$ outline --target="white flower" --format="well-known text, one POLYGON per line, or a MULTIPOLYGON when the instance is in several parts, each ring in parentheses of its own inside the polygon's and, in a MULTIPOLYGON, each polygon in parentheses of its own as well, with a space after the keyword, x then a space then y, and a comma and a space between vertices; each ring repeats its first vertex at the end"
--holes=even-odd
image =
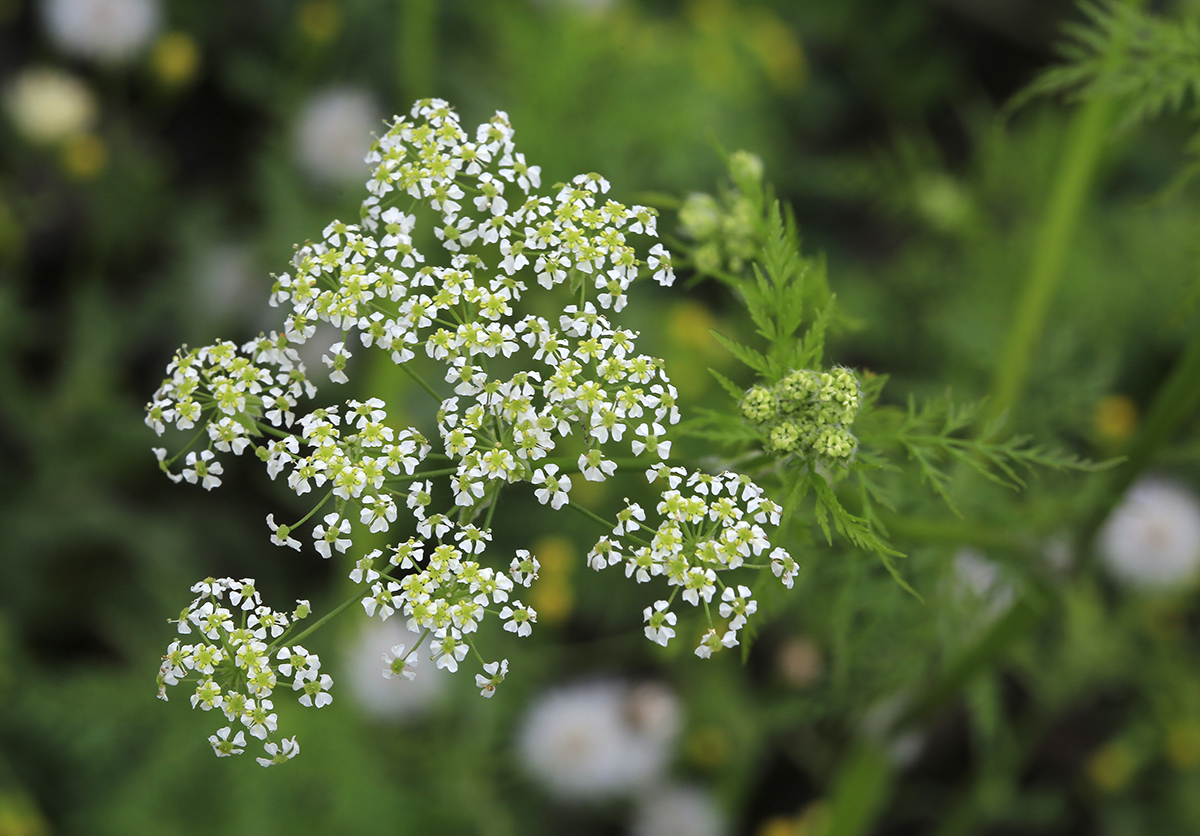
POLYGON ((709 629, 702 638, 700 643, 695 650, 695 655, 704 659, 711 658, 712 654, 724 648, 732 647, 738 644, 735 632, 731 630, 722 635, 714 629, 709 629))
POLYGON ((43 20, 51 39, 64 51, 75 56, 110 63, 124 62, 132 58, 145 47, 161 26, 161 10, 157 0, 43 0, 41 5, 43 20))
POLYGON ((671 442, 664 438, 665 429, 657 423, 639 425, 634 432, 636 437, 631 443, 631 449, 635 455, 641 455, 643 451, 650 449, 661 459, 665 460, 670 457, 671 442))
POLYGON ((183 478, 190 483, 195 484, 199 481, 206 490, 210 490, 220 485, 221 481, 218 477, 223 471, 223 467, 220 462, 214 461, 214 454, 208 450, 203 450, 198 455, 194 452, 188 453, 185 462, 186 466, 182 472, 183 478))
POLYGON ((380 657, 385 664, 382 675, 386 679, 391 679, 398 676, 410 681, 414 680, 416 675, 415 669, 419 662, 419 657, 416 653, 406 654, 406 647, 403 643, 394 646, 380 657))
POLYGON ((299 704, 319 708, 332 703, 332 695, 327 693, 333 682, 331 677, 325 673, 302 683, 298 678, 293 684, 294 690, 302 690, 303 694, 298 698, 299 704))
POLYGON ((297 120, 294 139, 296 156, 307 173, 317 182, 337 184, 365 177, 368 171, 364 163, 365 151, 371 140, 371 134, 379 124, 379 109, 372 94, 362 89, 339 87, 321 91, 311 96, 303 106, 297 120))
POLYGON ((341 553, 345 553, 353 541, 348 536, 351 530, 351 525, 349 519, 339 519, 338 512, 332 512, 324 517, 324 525, 318 525, 313 528, 313 535, 316 549, 326 559, 331 558, 331 546, 341 553))
POLYGON ((982 601, 983 605, 982 612, 988 616, 994 616, 1008 609, 1013 603, 1016 597, 1016 589, 1011 581, 1006 579, 998 564, 979 551, 969 548, 960 548, 954 555, 953 592, 961 597, 965 594, 970 595, 972 607, 982 601))
POLYGON ((28 141, 35 144, 51 144, 88 129, 95 120, 97 109, 96 100, 89 88, 78 77, 50 66, 24 69, 11 84, 5 94, 5 102, 17 130, 28 141))
POLYGON ((542 505, 549 503, 554 510, 558 510, 569 501, 568 493, 571 488, 571 481, 569 476, 565 475, 558 476, 559 467, 553 464, 548 464, 543 468, 536 470, 532 479, 533 484, 542 486, 536 490, 535 496, 542 505))
POLYGON ((268 742, 264 744, 264 750, 267 756, 257 758, 257 762, 264 767, 280 764, 295 757, 299 752, 300 748, 296 738, 292 737, 288 739, 283 739, 280 743, 268 742))
POLYGON ((529 707, 519 734, 519 752, 526 769, 553 795, 568 801, 591 801, 634 794, 659 780, 671 758, 680 723, 678 700, 667 688, 653 683, 636 686, 620 680, 583 682, 544 694, 529 707))
POLYGON ((537 578, 540 565, 536 557, 527 550, 521 549, 516 552, 516 557, 510 562, 510 573, 514 581, 528 588, 533 580, 537 578))
POLYGON ((751 598, 751 590, 745 586, 739 585, 735 593, 733 586, 727 586, 723 592, 719 609, 720 615, 725 618, 733 617, 729 624, 729 628, 735 631, 741 629, 747 621, 747 617, 757 611, 757 602, 751 598))
POLYGON ((673 628, 677 621, 676 615, 668 611, 669 603, 663 599, 654 603, 653 607, 647 607, 644 611, 644 619, 647 623, 644 629, 647 638, 665 647, 670 639, 676 635, 673 628))
POLYGON ((276 545, 290 547, 299 552, 301 546, 300 542, 294 538, 290 536, 291 528, 286 525, 276 525, 273 514, 269 514, 266 519, 267 524, 272 531, 271 538, 271 542, 276 545))
POLYGON ((284 677, 293 677, 297 680, 310 680, 316 677, 321 664, 318 655, 309 653, 302 645, 296 645, 289 647, 281 648, 275 658, 282 663, 277 666, 278 673, 284 677))
POLYGON ((616 462, 604 459, 601 451, 596 447, 579 455, 578 466, 586 480, 601 482, 616 472, 616 462))
POLYGON ((633 836, 721 836, 727 832, 727 824, 711 794, 699 788, 669 785, 641 795, 630 830, 633 836))
POLYGON ((1194 578, 1200 562, 1200 504, 1194 494, 1176 483, 1150 476, 1134 484, 1115 508, 1098 534, 1097 545, 1100 559, 1115 579, 1132 587, 1147 589, 1163 589, 1181 584, 1194 578))
POLYGON ((481 690, 481 696, 488 698, 493 697, 497 685, 503 682, 508 671, 508 663, 507 659, 496 662, 489 663, 482 666, 486 675, 476 674, 475 683, 481 690))
POLYGON ((338 383, 347 383, 348 379, 345 373, 346 362, 352 355, 343 342, 338 341, 331 346, 328 354, 323 356, 322 360, 330 369, 330 381, 338 383))
POLYGON ((215 734, 209 737, 208 741, 213 747, 214 751, 218 757, 226 757, 243 753, 245 744, 245 733, 239 730, 233 738, 228 738, 233 729, 227 726, 218 730, 215 734))
POLYGON ((437 668, 444 668, 451 673, 457 672, 458 664, 464 659, 469 649, 468 645, 451 632, 431 642, 431 653, 436 662, 437 668))
POLYGON ((504 629, 510 632, 515 632, 520 637, 528 637, 531 633, 531 624, 536 623, 537 613, 533 608, 522 605, 519 600, 514 600, 511 606, 506 605, 500 612, 500 617, 505 620, 504 629))

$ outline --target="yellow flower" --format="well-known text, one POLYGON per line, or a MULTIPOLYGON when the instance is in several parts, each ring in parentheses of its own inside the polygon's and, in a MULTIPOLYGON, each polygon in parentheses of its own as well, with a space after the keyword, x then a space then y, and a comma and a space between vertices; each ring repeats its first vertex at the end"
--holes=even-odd
POLYGON ((188 34, 181 32, 171 32, 163 35, 154 46, 151 56, 151 65, 154 73, 162 85, 171 88, 177 88, 189 83, 195 76, 200 66, 200 53, 195 40, 188 34))

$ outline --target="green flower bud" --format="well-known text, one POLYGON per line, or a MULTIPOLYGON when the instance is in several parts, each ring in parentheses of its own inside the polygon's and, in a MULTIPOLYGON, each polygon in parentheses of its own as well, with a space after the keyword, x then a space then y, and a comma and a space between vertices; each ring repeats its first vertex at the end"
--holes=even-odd
POLYGON ((814 414, 816 422, 822 425, 831 425, 843 423, 844 410, 841 405, 834 402, 818 402, 814 414))
POLYGON ((684 232, 695 240, 704 240, 710 238, 717 233, 721 222, 721 214, 720 207, 716 199, 710 195, 701 193, 692 193, 685 201, 679 212, 679 220, 684 232))
POLYGON ((752 202, 744 196, 738 196, 733 200, 728 213, 721 218, 721 230, 723 238, 728 242, 740 242, 742 247, 753 246, 757 221, 756 210, 752 202))
POLYGON ((734 181, 742 190, 747 191, 751 190, 761 182, 764 171, 764 166, 761 158, 753 153, 743 150, 737 150, 731 154, 728 163, 731 176, 734 181))
POLYGON ((714 273, 722 267, 722 260, 719 245, 715 242, 711 242, 696 249, 693 254, 693 259, 697 270, 702 273, 714 273))
POLYGON ((818 454, 829 459, 847 459, 852 456, 857 446, 857 442, 854 436, 846 430, 836 427, 827 427, 820 432, 813 447, 818 454))
POLYGON ((806 370, 799 370, 791 373, 777 384, 776 391, 783 412, 792 413, 802 411, 819 388, 819 383, 816 373, 806 370))
POLYGON ((741 407, 744 417, 755 423, 762 423, 773 419, 777 412, 774 397, 771 391, 761 386, 755 386, 746 393, 741 403, 741 407))
POLYGON ((768 446, 771 450, 788 453, 793 452, 799 447, 801 434, 799 429, 795 423, 786 421, 773 427, 769 434, 768 441, 768 446))

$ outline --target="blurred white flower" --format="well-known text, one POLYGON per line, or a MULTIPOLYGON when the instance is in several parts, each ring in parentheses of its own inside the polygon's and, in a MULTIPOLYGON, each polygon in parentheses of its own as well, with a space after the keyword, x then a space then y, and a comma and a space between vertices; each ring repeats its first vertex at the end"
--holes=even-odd
POLYGON ((1097 544, 1100 559, 1114 578, 1128 585, 1147 589, 1166 588, 1188 580, 1195 574, 1200 560, 1200 504, 1193 493, 1172 482, 1150 476, 1134 484, 1115 508, 1099 532, 1097 544))
POLYGON ((650 683, 636 685, 620 680, 599 680, 581 683, 545 693, 529 707, 519 734, 519 753, 526 768, 553 796, 570 801, 586 801, 631 795, 658 779, 671 759, 680 724, 680 707, 676 696, 663 685, 650 683))
POLYGON ((959 596, 965 593, 972 594, 985 603, 985 614, 989 616, 997 615, 1006 610, 1013 604, 1016 592, 1012 583, 1006 579, 998 564, 979 551, 969 548, 961 548, 954 554, 954 589, 959 596))
POLYGON ((66 53, 79 57, 109 63, 120 63, 135 57, 148 43, 160 28, 162 15, 158 0, 43 0, 41 7, 43 20, 50 38, 66 53))
MULTIPOLYGON (((410 632, 398 618, 383 622, 371 618, 350 647, 344 661, 345 673, 339 684, 346 687, 351 699, 372 719, 383 721, 403 721, 424 714, 440 696, 448 685, 449 673, 432 665, 418 666, 412 681, 402 677, 385 678, 382 657, 398 644, 412 648, 420 638, 419 634, 410 632)), ((417 653, 428 655, 428 646, 423 646, 417 653)))
POLYGON ((97 112, 97 103, 90 89, 75 75, 53 67, 37 67, 24 69, 5 92, 5 103, 18 132, 29 142, 37 144, 51 144, 88 129, 94 123, 97 112))
POLYGON ((926 737, 924 731, 911 729, 897 731, 895 727, 896 723, 910 706, 910 697, 906 692, 900 692, 880 700, 871 706, 862 718, 860 729, 864 736, 880 745, 895 767, 902 769, 912 765, 922 753, 925 745, 926 737))
POLYGON ((535 0, 540 5, 556 5, 562 7, 574 8, 586 13, 599 13, 606 12, 615 5, 615 0, 535 0))
POLYGON ((365 180, 369 172, 365 162, 366 150, 372 141, 372 133, 381 128, 380 110, 372 94, 365 90, 348 87, 325 89, 312 95, 302 108, 297 120, 294 137, 296 157, 304 169, 316 181, 333 184, 365 180))
POLYGON ((194 296, 196 305, 207 314, 218 316, 224 319, 236 319, 257 306, 258 298, 253 292, 260 286, 270 283, 265 274, 257 275, 253 253, 250 247, 240 243, 226 242, 213 245, 206 250, 196 268, 194 296))
POLYGON ((726 823, 710 793, 695 787, 667 786, 651 790, 643 795, 637 808, 631 828, 632 836, 720 836, 727 831, 726 823))

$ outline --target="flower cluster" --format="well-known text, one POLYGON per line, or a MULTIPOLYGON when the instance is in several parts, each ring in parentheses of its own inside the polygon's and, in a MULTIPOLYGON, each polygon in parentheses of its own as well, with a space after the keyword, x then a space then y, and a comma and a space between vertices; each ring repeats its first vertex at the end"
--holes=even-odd
MULTIPOLYGON (((438 667, 455 673, 468 652, 474 649, 472 636, 489 613, 501 618, 505 631, 528 637, 537 618, 536 610, 509 596, 517 585, 528 587, 537 576, 539 562, 529 551, 519 550, 506 571, 482 565, 475 557, 482 556, 491 538, 490 532, 471 525, 457 525, 441 514, 419 519, 418 535, 386 550, 374 550, 357 562, 349 576, 354 582, 369 585, 370 592, 360 601, 367 615, 385 621, 397 612, 407 619, 407 629, 421 637, 412 650, 406 652, 403 645, 393 649, 392 657, 385 658, 384 676, 412 679, 417 661, 412 655, 428 636, 431 654, 438 667), (408 573, 395 580, 389 572, 394 568, 408 573)), ((507 659, 483 665, 488 677, 476 677, 483 696, 490 697, 508 671, 507 659)))
POLYGON ((300 751, 296 738, 280 738, 272 693, 279 687, 290 686, 301 705, 318 708, 330 704, 332 679, 321 671, 320 658, 300 645, 286 643, 293 624, 309 615, 309 602, 300 601, 289 615, 264 605, 252 579, 209 578, 191 587, 197 597, 184 609, 176 623, 179 635, 196 637, 194 644, 176 640, 169 645, 158 674, 159 698, 167 700, 167 687, 196 683, 190 699, 193 708, 221 712, 228 723, 208 739, 219 758, 244 753, 247 734, 263 742, 265 756, 257 759, 263 767, 288 761, 300 751))
POLYGON ((597 571, 623 563, 626 575, 641 584, 662 576, 671 590, 668 599, 660 599, 644 610, 645 635, 664 647, 676 634, 677 615, 669 610, 677 595, 694 607, 703 607, 708 627, 694 653, 708 659, 715 651, 738 644, 737 634, 758 607, 747 586, 726 584, 721 575, 742 567, 764 569, 768 567, 783 584, 791 589, 798 566, 784 548, 772 547, 763 526, 779 524, 781 509, 749 477, 729 472, 713 475, 659 465, 646 472, 650 481, 665 480, 668 486, 655 509, 661 520, 655 528, 648 525, 645 509, 628 500, 610 537, 602 538, 588 555, 589 565, 597 571), (710 609, 715 598, 719 616, 727 620, 722 630, 718 630, 710 609))
MULTIPOLYGON (((370 173, 358 223, 331 222, 318 240, 297 247, 289 272, 275 277, 269 301, 287 312, 282 327, 240 346, 225 341, 177 353, 147 409, 146 423, 161 436, 169 427, 196 433, 179 452, 154 451, 169 478, 215 489, 225 469, 217 454, 255 452, 272 479, 282 477, 299 497, 310 493, 314 507, 296 523, 266 518, 273 544, 301 550, 307 525, 315 550, 326 558, 347 553, 366 613, 385 619, 399 611, 422 639, 388 658, 384 672, 408 678, 425 637, 437 666, 454 671, 473 647, 472 636, 488 611, 519 636, 529 635, 537 613, 508 594, 537 577, 537 559, 525 552, 499 566, 487 566, 491 516, 505 484, 529 482, 539 500, 557 510, 570 503, 572 477, 601 482, 616 473, 616 444, 651 464, 670 456, 667 428, 679 420, 675 391, 660 359, 637 352, 637 335, 609 319, 625 307, 632 282, 646 278, 668 286, 674 279, 670 254, 656 242, 656 213, 606 198, 609 182, 593 173, 542 191, 539 169, 515 149, 507 116, 500 112, 470 135, 444 101, 423 100, 405 117, 396 117, 367 154, 370 173), (307 408, 318 391, 297 351, 324 321, 342 333, 322 358, 333 383, 348 383, 358 349, 381 351, 437 399, 438 453, 424 434, 388 421, 387 405, 378 398, 307 408), (387 532, 404 516, 418 533, 398 545, 360 557, 353 554, 357 531, 387 532), (520 310, 532 285, 570 297, 551 318, 520 310), (423 380, 411 364, 420 353, 444 367, 445 393, 423 380), (449 477, 452 505, 435 514, 434 479, 449 477), (418 224, 429 222, 441 255, 417 249, 418 224), (652 242, 642 256, 629 240, 636 236, 652 242)), ((507 660, 485 664, 476 684, 489 697, 507 672, 507 660)))
POLYGON ((694 193, 688 196, 679 210, 679 220, 683 232, 697 243, 691 255, 697 270, 708 274, 717 273, 724 269, 739 273, 761 247, 760 208, 749 195, 762 192, 763 163, 758 157, 748 152, 739 150, 730 155, 729 164, 737 188, 722 195, 720 199, 705 193, 694 193))
POLYGON ((780 455, 796 455, 829 465, 849 462, 857 448, 857 440, 849 430, 859 409, 861 398, 859 383, 851 370, 836 366, 829 373, 806 370, 793 371, 771 387, 756 385, 747 392, 741 403, 742 415, 755 425, 764 436, 767 450, 780 455))

